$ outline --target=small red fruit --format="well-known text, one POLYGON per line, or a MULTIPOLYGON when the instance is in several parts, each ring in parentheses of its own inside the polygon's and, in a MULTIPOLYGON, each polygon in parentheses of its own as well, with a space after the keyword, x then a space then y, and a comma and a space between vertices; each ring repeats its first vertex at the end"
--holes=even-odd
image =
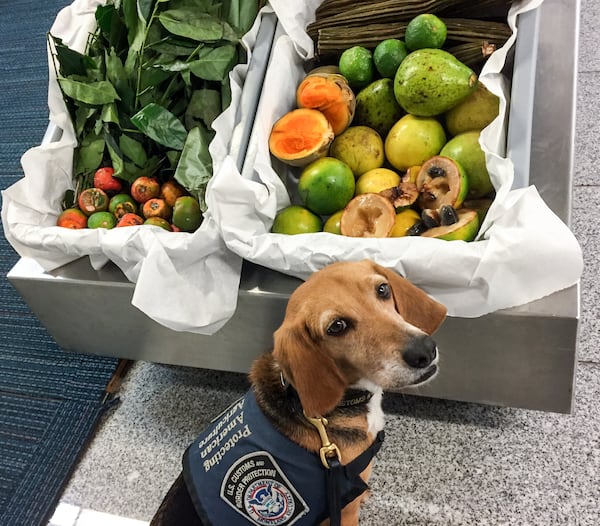
POLYGON ((134 180, 131 186, 130 192, 133 198, 139 203, 144 203, 149 200, 154 198, 158 198, 160 194, 160 184, 156 178, 144 176, 141 176, 134 180))
POLYGON ((87 216, 80 210, 76 208, 71 208, 63 211, 59 216, 57 220, 57 226, 73 229, 81 229, 87 227, 87 216))
POLYGON ((167 220, 171 219, 172 212, 172 208, 166 203, 164 199, 154 198, 147 201, 143 204, 142 211, 144 218, 156 217, 160 217, 167 220))
POLYGON ((117 193, 121 191, 122 187, 122 182, 118 178, 114 177, 114 169, 111 167, 105 167, 98 169, 95 173, 93 181, 94 187, 98 188, 108 193, 117 193))
POLYGON ((89 216, 96 212, 108 210, 109 199, 107 193, 98 188, 90 188, 85 190, 79 195, 78 202, 79 207, 83 213, 89 216))
POLYGON ((134 213, 125 213, 119 220, 116 227, 120 227, 131 226, 141 225, 145 222, 140 216, 134 213))

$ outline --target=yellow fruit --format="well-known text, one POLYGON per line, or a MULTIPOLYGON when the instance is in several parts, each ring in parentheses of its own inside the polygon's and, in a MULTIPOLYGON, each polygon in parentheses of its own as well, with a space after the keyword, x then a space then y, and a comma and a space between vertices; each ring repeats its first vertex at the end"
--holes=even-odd
POLYGON ((401 118, 390 130, 385 141, 385 155, 390 164, 398 170, 405 171, 412 166, 423 164, 426 160, 438 154, 446 142, 446 137, 443 127, 434 117, 420 117, 409 114, 401 118))
POLYGON ((413 226, 421 220, 420 216, 415 210, 407 209, 397 213, 394 225, 389 235, 391 237, 403 237, 408 235, 408 230, 413 226))
POLYGON ((385 168, 376 168, 366 172, 359 177, 356 182, 355 195, 358 195, 368 193, 377 193, 400 184, 401 179, 400 175, 392 170, 385 168))
POLYGON ((384 161, 384 146, 382 138, 375 130, 365 126, 351 126, 335 138, 330 148, 329 155, 342 161, 348 165, 352 171, 355 177, 358 177, 369 170, 383 166, 384 161))
POLYGON ((304 207, 296 205, 291 205, 281 210, 275 217, 272 227, 271 232, 275 233, 290 234, 312 233, 321 231, 322 227, 322 223, 321 218, 304 207))
POLYGON ((323 231, 335 234, 341 234, 341 217, 344 211, 344 208, 335 213, 330 216, 326 221, 323 227, 323 231))

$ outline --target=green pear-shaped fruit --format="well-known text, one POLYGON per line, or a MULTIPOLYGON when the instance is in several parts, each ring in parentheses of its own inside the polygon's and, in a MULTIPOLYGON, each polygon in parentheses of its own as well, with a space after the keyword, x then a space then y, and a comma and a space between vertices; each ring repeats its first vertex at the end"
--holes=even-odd
POLYGON ((394 124, 404 115, 404 112, 397 102, 394 93, 392 78, 382 78, 373 82, 361 90, 356 97, 356 107, 354 119, 355 124, 363 125, 374 129, 383 137, 385 137, 394 124))
POLYGON ((451 54, 441 49, 419 49, 409 54, 401 63, 394 78, 394 91, 396 99, 402 108, 409 113, 416 115, 429 117, 444 113, 461 102, 476 89, 478 79, 476 74, 468 67, 451 54))
POLYGON ((479 141, 480 131, 471 131, 457 135, 445 144, 440 153, 440 155, 448 157, 456 161, 463 167, 467 174, 469 191, 466 198, 473 199, 478 199, 492 193, 494 189, 487 169, 485 155, 480 146, 479 141))
POLYGON ((459 104, 452 108, 445 114, 446 128, 451 135, 457 135, 468 131, 477 130, 481 130, 490 124, 499 115, 499 98, 488 90, 482 83, 478 82, 476 90, 459 104))

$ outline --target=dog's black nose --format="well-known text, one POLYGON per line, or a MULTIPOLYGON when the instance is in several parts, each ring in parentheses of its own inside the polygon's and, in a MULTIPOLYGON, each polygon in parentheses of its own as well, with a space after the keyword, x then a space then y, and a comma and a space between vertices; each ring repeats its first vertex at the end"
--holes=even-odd
POLYGON ((435 341, 430 336, 424 335, 425 336, 414 337, 409 343, 402 355, 403 359, 409 366, 420 369, 428 367, 436 358, 437 348, 435 341))

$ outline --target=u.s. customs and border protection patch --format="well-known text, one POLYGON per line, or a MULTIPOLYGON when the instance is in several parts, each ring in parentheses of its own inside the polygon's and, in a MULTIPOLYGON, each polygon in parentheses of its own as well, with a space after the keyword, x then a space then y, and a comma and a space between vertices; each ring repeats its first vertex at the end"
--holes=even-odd
POLYGON ((225 476, 221 489, 220 496, 239 513, 260 526, 291 526, 303 515, 308 511, 308 507, 298 492, 287 478, 273 457, 266 450, 246 455, 233 464, 225 476))

